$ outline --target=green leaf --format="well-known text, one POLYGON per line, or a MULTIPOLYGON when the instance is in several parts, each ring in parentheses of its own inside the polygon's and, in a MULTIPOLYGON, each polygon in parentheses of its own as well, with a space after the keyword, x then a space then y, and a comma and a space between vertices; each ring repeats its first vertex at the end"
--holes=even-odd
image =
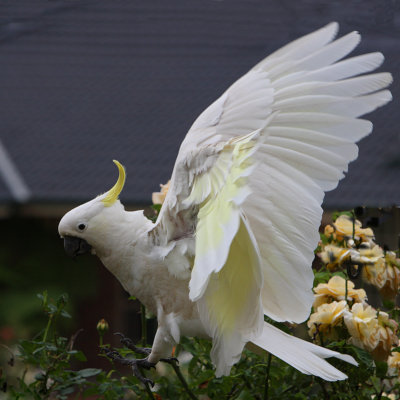
POLYGON ((67 304, 68 300, 68 295, 65 293, 61 295, 60 296, 57 300, 57 308, 61 309, 67 304))
POLYGON ((47 311, 50 314, 55 314, 57 311, 57 307, 53 304, 48 304, 47 311))
POLYGON ((65 388, 60 391, 60 394, 64 396, 68 394, 70 394, 74 392, 74 387, 72 386, 70 386, 65 388))
POLYGON ((61 316, 63 316, 63 317, 71 319, 72 318, 71 316, 67 311, 63 310, 61 312, 61 316))
POLYGON ((351 211, 342 211, 340 212, 334 212, 332 215, 332 220, 335 221, 336 221, 337 218, 342 215, 345 215, 351 218, 354 218, 354 213, 351 211))
POLYGON ((37 355, 36 354, 42 351, 47 347, 45 346, 41 346, 37 348, 32 352, 33 355, 37 355))
POLYGON ((43 381, 45 378, 45 374, 44 376, 43 372, 38 372, 40 373, 37 373, 34 377, 35 380, 39 381, 43 381))
POLYGON ((376 367, 376 376, 377 376, 382 379, 384 379, 386 376, 388 368, 388 366, 386 362, 379 361, 375 361, 376 367))
POLYGON ((97 375, 103 371, 101 369, 91 368, 87 368, 85 369, 84 369, 77 371, 77 375, 83 377, 89 377, 97 375))
MULTIPOLYGON (((78 361, 85 362, 87 361, 87 359, 85 355, 82 351, 78 351, 74 350, 75 353, 73 353, 74 356, 78 361)), ((71 353, 73 352, 68 352, 71 353)))
POLYGON ((382 299, 384 307, 389 310, 391 310, 395 307, 395 303, 393 301, 382 299))
POLYGON ((358 361, 368 368, 373 368, 374 366, 374 361, 370 353, 365 350, 355 346, 351 345, 349 345, 350 350, 351 349, 358 361))
POLYGON ((152 207, 156 212, 159 212, 161 209, 162 205, 160 204, 153 204, 152 207))
POLYGON ((318 285, 320 283, 327 283, 332 276, 332 275, 333 274, 328 271, 314 271, 314 287, 318 285))

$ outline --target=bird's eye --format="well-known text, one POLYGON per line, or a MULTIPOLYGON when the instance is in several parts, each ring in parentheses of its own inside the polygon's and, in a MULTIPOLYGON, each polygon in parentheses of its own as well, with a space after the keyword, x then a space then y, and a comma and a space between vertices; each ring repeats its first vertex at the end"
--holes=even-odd
POLYGON ((82 223, 81 222, 78 226, 78 229, 81 231, 85 230, 86 226, 86 224, 82 223))

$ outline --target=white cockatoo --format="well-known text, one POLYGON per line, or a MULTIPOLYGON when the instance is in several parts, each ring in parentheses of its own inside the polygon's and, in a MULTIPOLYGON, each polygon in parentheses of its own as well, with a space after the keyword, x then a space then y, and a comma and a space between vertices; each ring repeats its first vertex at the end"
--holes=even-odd
POLYGON ((356 365, 354 358, 318 346, 285 333, 264 321, 264 314, 275 321, 304 322, 309 315, 313 301, 313 274, 311 266, 318 241, 324 192, 335 188, 352 160, 356 159, 358 151, 357 142, 372 131, 372 123, 359 117, 389 102, 392 94, 385 89, 393 80, 389 73, 365 74, 379 67, 384 59, 382 53, 375 52, 341 60, 358 45, 361 36, 355 31, 335 40, 338 23, 330 24, 285 46, 263 60, 237 81, 196 119, 181 145, 172 174, 170 186, 157 220, 154 224, 141 211, 127 212, 118 199, 125 181, 125 169, 117 161, 119 180, 111 190, 68 212, 59 223, 59 232, 65 241, 65 249, 73 256, 91 249, 131 295, 135 296, 158 317, 158 327, 151 352, 139 365, 148 367, 171 355, 171 350, 182 335, 212 338, 211 356, 218 376, 229 374, 231 368, 239 359, 246 343, 251 342, 283 360, 304 373, 318 376, 330 381, 345 379, 345 375, 323 359, 333 356, 356 365))

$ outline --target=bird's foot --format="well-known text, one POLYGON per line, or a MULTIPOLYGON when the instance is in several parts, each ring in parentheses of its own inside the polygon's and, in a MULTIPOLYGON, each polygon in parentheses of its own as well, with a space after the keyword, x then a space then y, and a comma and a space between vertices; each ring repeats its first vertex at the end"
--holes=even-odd
MULTIPOLYGON (((135 352, 139 354, 143 354, 148 356, 151 352, 152 348, 145 348, 137 347, 130 338, 124 337, 126 336, 119 332, 117 332, 113 334, 119 336, 120 336, 120 342, 126 347, 135 352)), ((158 361, 160 361, 165 362, 170 364, 174 363, 179 364, 179 362, 177 358, 173 357, 169 357, 167 358, 163 358, 158 361)))
POLYGON ((179 360, 175 357, 169 357, 167 358, 163 358, 159 360, 161 361, 169 364, 173 364, 175 365, 179 364, 179 360))
POLYGON ((105 354, 108 357, 114 361, 124 365, 131 366, 133 373, 145 386, 149 385, 152 387, 154 386, 154 382, 143 375, 140 369, 143 368, 148 369, 155 368, 155 363, 149 362, 147 358, 139 359, 129 359, 121 356, 121 354, 117 351, 106 348, 101 349, 105 354))
MULTIPOLYGON (((154 382, 144 377, 139 368, 151 369, 149 368, 155 368, 156 363, 148 362, 148 358, 152 350, 151 348, 138 347, 134 344, 132 340, 126 337, 121 332, 116 332, 115 335, 119 336, 121 344, 127 348, 138 354, 146 355, 146 357, 142 359, 130 359, 122 357, 120 353, 115 350, 112 350, 107 348, 103 348, 104 353, 110 358, 114 361, 118 362, 123 365, 131 366, 134 374, 144 385, 151 384, 149 385, 154 386, 154 382)), ((158 361, 160 361, 173 365, 179 364, 178 358, 173 357, 169 357, 167 358, 163 358, 158 361)))
POLYGON ((122 333, 118 332, 117 332, 113 334, 119 336, 120 336, 120 340, 121 344, 122 344, 129 349, 138 354, 142 354, 148 356, 151 352, 151 348, 137 347, 130 338, 125 337, 122 333))

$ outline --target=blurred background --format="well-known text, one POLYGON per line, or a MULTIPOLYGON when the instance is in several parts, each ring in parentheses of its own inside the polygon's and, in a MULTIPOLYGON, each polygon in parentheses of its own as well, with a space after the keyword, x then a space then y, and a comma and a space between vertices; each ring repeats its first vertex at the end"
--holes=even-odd
POLYGON ((354 54, 382 51, 387 58, 381 70, 393 72, 395 81, 391 88, 395 100, 369 117, 375 125, 373 134, 360 143, 360 156, 350 167, 346 178, 337 189, 327 195, 324 205, 328 218, 331 211, 359 207, 360 217, 375 229, 379 243, 393 249, 398 249, 400 189, 399 73, 400 67, 400 2, 393 0, 350 0, 346 1, 186 0, 67 0, 0 0, 0 343, 11 344, 20 338, 30 336, 44 325, 39 318, 40 302, 34 295, 47 289, 52 299, 65 292, 70 296, 69 311, 74 318, 65 328, 67 335, 84 328, 75 345, 84 351, 92 365, 99 365, 96 322, 103 317, 110 323, 111 331, 121 331, 135 339, 140 335, 139 305, 128 297, 114 277, 93 257, 67 258, 57 232, 58 221, 66 211, 109 189, 116 182, 117 172, 111 160, 116 159, 127 167, 128 179, 120 199, 130 211, 149 206, 152 193, 169 179, 180 143, 196 117, 232 83, 273 50, 334 20, 340 23, 340 36, 357 29, 364 38, 354 54))

